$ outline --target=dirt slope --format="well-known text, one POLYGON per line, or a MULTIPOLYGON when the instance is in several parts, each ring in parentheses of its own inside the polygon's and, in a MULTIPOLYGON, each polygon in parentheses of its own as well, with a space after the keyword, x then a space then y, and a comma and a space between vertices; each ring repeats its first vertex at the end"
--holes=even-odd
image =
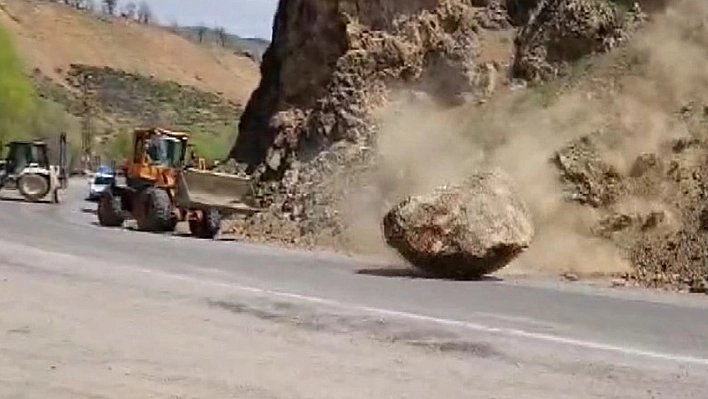
POLYGON ((14 35, 17 46, 23 53, 30 67, 36 68, 60 84, 64 82, 63 72, 69 69, 70 64, 82 64, 96 66, 104 66, 192 86, 210 92, 221 93, 230 100, 244 105, 259 80, 258 66, 249 58, 226 51, 220 52, 198 46, 161 28, 149 27, 118 19, 104 19, 60 5, 26 0, 2 0, 0 12, 0 23, 14 35))

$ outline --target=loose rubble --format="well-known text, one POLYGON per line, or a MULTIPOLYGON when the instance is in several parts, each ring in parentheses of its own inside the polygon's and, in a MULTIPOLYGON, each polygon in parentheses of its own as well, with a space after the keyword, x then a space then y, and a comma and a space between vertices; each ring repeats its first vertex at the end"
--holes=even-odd
POLYGON ((658 153, 641 153, 625 172, 621 172, 611 166, 598 149, 600 135, 582 137, 560 150, 553 159, 565 188, 567 199, 597 209, 597 223, 590 229, 597 235, 613 242, 625 254, 634 267, 634 273, 626 279, 654 288, 667 288, 693 292, 703 292, 708 276, 708 266, 704 260, 708 254, 708 231, 706 227, 706 207, 708 203, 708 139, 703 132, 708 124, 708 113, 694 109, 692 119, 684 121, 688 136, 663 140, 658 153))
POLYGON ((532 82, 547 81, 567 73, 573 63, 588 55, 605 52, 614 48, 623 42, 634 29, 645 17, 637 2, 622 16, 611 2, 592 0, 540 0, 526 24, 521 27, 516 38, 517 43, 513 69, 515 76, 532 82))

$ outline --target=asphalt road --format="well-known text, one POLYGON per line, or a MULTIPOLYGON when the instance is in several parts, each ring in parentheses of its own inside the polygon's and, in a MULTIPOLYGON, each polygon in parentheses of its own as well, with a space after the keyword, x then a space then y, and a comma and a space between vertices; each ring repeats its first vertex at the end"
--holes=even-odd
POLYGON ((62 205, 32 204, 8 200, 0 202, 0 261, 21 262, 22 251, 37 251, 89 262, 97 269, 120 270, 227 289, 239 295, 258 296, 261 309, 250 312, 268 318, 325 314, 341 316, 336 323, 339 330, 371 330, 384 321, 392 331, 403 325, 421 339, 455 336, 456 340, 500 342, 507 348, 526 348, 540 357, 561 353, 573 359, 597 358, 607 362, 682 369, 708 377, 708 297, 661 294, 637 290, 606 290, 578 284, 569 284, 548 280, 527 280, 519 279, 460 282, 366 275, 357 271, 378 267, 364 261, 327 253, 313 253, 223 241, 206 241, 177 236, 143 233, 121 229, 102 228, 96 225, 95 204, 83 201, 86 186, 83 180, 73 181, 62 205), (264 316, 266 307, 272 313, 264 316))

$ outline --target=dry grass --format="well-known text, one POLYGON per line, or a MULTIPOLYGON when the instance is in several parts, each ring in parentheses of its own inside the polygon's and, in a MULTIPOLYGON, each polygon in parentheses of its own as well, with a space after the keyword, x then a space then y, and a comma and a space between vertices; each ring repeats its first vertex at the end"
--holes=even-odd
POLYGON ((226 51, 203 48, 161 28, 145 26, 132 22, 117 19, 105 20, 64 6, 27 0, 3 0, 0 9, 0 23, 9 30, 14 37, 17 46, 30 68, 36 68, 58 82, 63 82, 62 72, 73 62, 95 66, 105 66, 194 86, 203 90, 220 93, 236 103, 245 104, 260 79, 258 67, 252 60, 226 51))

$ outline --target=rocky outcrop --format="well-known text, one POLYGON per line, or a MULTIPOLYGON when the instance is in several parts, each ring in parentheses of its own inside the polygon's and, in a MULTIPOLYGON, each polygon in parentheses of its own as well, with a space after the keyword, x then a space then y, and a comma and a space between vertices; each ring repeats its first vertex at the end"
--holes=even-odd
POLYGON ((604 52, 613 48, 625 38, 627 34, 643 16, 638 2, 627 12, 621 13, 612 2, 593 0, 539 0, 534 11, 527 16, 528 8, 519 8, 520 20, 528 19, 518 32, 516 39, 516 53, 513 68, 514 75, 529 81, 543 81, 551 79, 564 73, 573 62, 593 53, 604 52))
MULTIPOLYGON (((581 0, 413 0, 402 2, 390 0, 280 0, 274 21, 272 42, 263 57, 260 85, 252 95, 240 123, 238 138, 230 154, 232 159, 250 165, 250 172, 261 166, 261 176, 281 178, 293 160, 308 161, 336 141, 367 142, 376 126, 370 119, 371 111, 386 101, 390 90, 402 87, 425 91, 440 101, 451 102, 486 96, 490 76, 498 74, 500 65, 479 65, 478 58, 484 51, 480 37, 483 31, 518 28, 513 63, 514 76, 533 81, 548 79, 558 75, 583 56, 612 48, 625 37, 626 28, 641 15, 637 6, 622 14, 611 1, 581 0)), ((660 0, 644 0, 652 5, 660 0)))
POLYGON ((253 94, 241 120, 239 137, 230 155, 235 159, 255 167, 261 165, 280 176, 293 159, 307 160, 325 146, 338 140, 366 141, 373 129, 369 119, 370 110, 385 101, 388 89, 398 84, 415 87, 435 95, 440 100, 453 101, 465 95, 474 95, 484 75, 475 63, 481 6, 474 6, 475 1, 445 0, 280 0, 275 18, 272 44, 265 53, 261 67, 262 79, 259 87, 253 94))
POLYGON ((564 191, 568 200, 595 207, 606 206, 615 203, 622 192, 622 176, 614 167, 602 159, 594 136, 582 136, 556 152, 552 160, 559 171, 560 179, 564 187, 564 191))
POLYGON ((476 278, 498 271, 527 249, 534 236, 534 230, 527 206, 520 198, 510 178, 498 169, 487 172, 479 172, 460 184, 443 187, 430 195, 407 198, 388 213, 383 220, 384 235, 387 243, 412 264, 434 275, 458 278, 476 278))

